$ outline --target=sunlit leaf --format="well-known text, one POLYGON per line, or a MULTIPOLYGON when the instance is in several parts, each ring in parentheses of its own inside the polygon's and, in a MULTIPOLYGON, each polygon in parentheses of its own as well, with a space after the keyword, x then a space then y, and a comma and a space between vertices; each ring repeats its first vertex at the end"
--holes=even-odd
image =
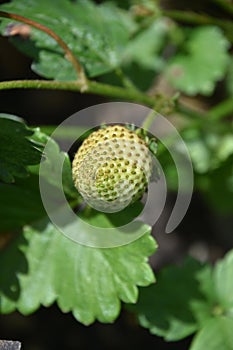
MULTIPOLYGON (((107 4, 97 5, 93 2, 89 0, 81 0, 77 2, 66 0, 49 1, 45 0, 38 1, 32 0, 25 2, 19 0, 15 0, 7 4, 2 5, 1 9, 22 15, 38 22, 50 28, 64 40, 77 57, 81 64, 83 64, 89 76, 97 76, 112 70, 116 68, 120 63, 122 52, 134 27, 133 21, 121 10, 112 4, 107 4)), ((56 41, 42 31, 31 29, 29 37, 25 39, 19 38, 13 38, 13 43, 21 50, 34 59, 32 66, 33 70, 44 77, 59 80, 73 80, 77 78, 76 73, 71 64, 65 57, 63 50, 58 45, 56 41)), ((1 31, 4 36, 9 34, 9 25, 12 21, 4 19, 0 27, 1 31)))
POLYGON ((1 254, 0 259, 1 272, 0 283, 1 302, 0 309, 1 313, 7 313, 17 309, 24 314, 29 314, 38 309, 40 305, 48 306, 56 301, 63 312, 71 311, 78 320, 85 324, 90 324, 96 319, 102 322, 112 322, 118 315, 120 311, 120 301, 135 303, 138 296, 137 286, 146 286, 154 282, 154 275, 147 262, 148 256, 154 252, 156 246, 154 240, 148 233, 139 239, 127 245, 115 248, 108 248, 104 249, 87 247, 71 241, 59 232, 52 224, 45 222, 39 226, 25 228, 24 232, 1 254))

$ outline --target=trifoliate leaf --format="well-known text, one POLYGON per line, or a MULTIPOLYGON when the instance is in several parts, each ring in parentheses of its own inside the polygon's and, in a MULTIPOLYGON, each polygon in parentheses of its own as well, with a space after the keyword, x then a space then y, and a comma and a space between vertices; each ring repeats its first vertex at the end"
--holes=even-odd
MULTIPOLYGON (((96 76, 114 70, 120 63, 121 55, 123 50, 129 39, 130 34, 134 28, 134 24, 130 18, 124 14, 124 11, 111 4, 96 5, 91 0, 82 0, 78 1, 64 0, 53 1, 43 0, 39 2, 36 0, 31 0, 24 2, 19 0, 15 0, 10 3, 2 5, 0 9, 19 14, 36 21, 50 28, 63 39, 76 56, 87 72, 89 76, 96 76)), ((65 57, 65 53, 51 37, 41 31, 30 29, 30 36, 26 39, 18 38, 14 38, 13 43, 21 50, 34 59, 32 69, 39 74, 48 78, 60 80, 73 80, 77 78, 76 73, 71 64, 65 57)), ((13 22, 8 20, 3 20, 0 28, 3 35, 10 35, 9 24, 13 22)))
POLYGON ((183 338, 195 332, 199 327, 198 321, 210 317, 209 306, 205 299, 199 279, 204 267, 199 263, 190 259, 181 267, 170 267, 163 269, 158 276, 156 284, 140 291, 139 302, 134 306, 130 306, 130 309, 136 312, 139 316, 139 321, 141 325, 149 329, 152 334, 162 336, 168 341, 175 341, 183 338), (195 311, 198 315, 198 318, 195 317, 195 311))
POLYGON ((32 141, 31 136, 33 135, 33 131, 26 127, 22 120, 16 117, 5 114, 0 114, 0 181, 8 183, 13 183, 16 177, 24 177, 28 175, 27 166, 30 165, 37 164, 40 162, 42 154, 40 150, 41 146, 40 144, 32 141))
POLYGON ((153 239, 148 233, 139 239, 125 246, 103 249, 86 247, 71 241, 59 232, 52 224, 45 222, 37 227, 26 227, 23 233, 0 255, 0 265, 2 270, 0 277, 1 302, 0 307, 2 313, 7 313, 16 309, 25 314, 29 314, 38 309, 40 305, 48 306, 56 301, 63 312, 72 312, 76 319, 85 324, 90 324, 96 319, 102 322, 111 322, 118 316, 120 309, 120 301, 135 303, 138 295, 137 286, 146 286, 154 281, 154 276, 147 262, 147 257, 155 251, 155 243, 153 239))
POLYGON ((200 27, 196 29, 193 29, 190 35, 187 39, 187 43, 184 49, 186 53, 178 53, 171 61, 167 69, 167 76, 174 87, 189 95, 194 95, 198 93, 205 95, 209 95, 213 92, 216 82, 222 79, 228 66, 229 60, 228 52, 227 51, 229 47, 229 43, 219 28, 212 26, 200 27))
POLYGON ((221 349, 228 350, 233 350, 233 331, 232 333, 233 325, 233 319, 225 316, 220 317, 212 318, 211 320, 207 321, 203 328, 195 337, 191 345, 190 350, 201 350, 205 349, 212 350, 217 350, 221 349))

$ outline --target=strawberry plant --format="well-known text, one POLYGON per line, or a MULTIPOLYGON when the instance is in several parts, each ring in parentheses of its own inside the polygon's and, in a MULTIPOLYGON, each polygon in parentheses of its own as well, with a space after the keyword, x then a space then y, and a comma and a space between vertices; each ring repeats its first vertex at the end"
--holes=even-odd
MULTIPOLYGON (((0 26, 2 53, 7 42, 21 52, 21 57, 29 57, 32 72, 29 79, 0 80, 1 93, 37 90, 72 91, 81 99, 89 94, 105 98, 106 104, 93 106, 89 100, 87 109, 69 118, 64 116, 60 125, 52 120, 36 123, 27 119, 27 113, 14 112, 14 100, 0 111, 0 309, 3 324, 14 311, 28 317, 42 307, 50 308, 55 302, 62 313, 71 313, 79 323, 88 326, 95 322, 106 323, 116 322, 122 310, 132 320, 126 324, 135 330, 136 323, 147 329, 153 339, 164 338, 163 348, 172 340, 171 349, 176 348, 176 342, 191 336, 188 347, 192 350, 214 349, 233 350, 233 257, 231 236, 223 233, 227 226, 222 225, 214 238, 218 243, 217 253, 211 259, 210 248, 213 243, 210 237, 205 253, 196 250, 194 242, 184 253, 175 252, 174 264, 166 266, 160 256, 164 244, 159 234, 165 230, 156 224, 167 196, 178 195, 172 214, 165 205, 165 214, 170 217, 168 232, 175 229, 184 217, 190 201, 194 175, 194 193, 199 195, 206 209, 205 215, 211 214, 214 222, 227 223, 233 208, 233 139, 232 135, 233 87, 232 81, 233 5, 227 0, 205 1, 201 4, 181 4, 177 1, 131 0, 123 1, 59 0, 55 2, 48 0, 2 1, 0 8, 0 26)), ((171 245, 173 234, 165 237, 167 248, 171 245)), ((198 222, 200 213, 196 211, 194 221, 198 222)), ((188 237, 191 221, 184 231, 188 237)), ((16 338, 13 329, 9 337, 16 338)))

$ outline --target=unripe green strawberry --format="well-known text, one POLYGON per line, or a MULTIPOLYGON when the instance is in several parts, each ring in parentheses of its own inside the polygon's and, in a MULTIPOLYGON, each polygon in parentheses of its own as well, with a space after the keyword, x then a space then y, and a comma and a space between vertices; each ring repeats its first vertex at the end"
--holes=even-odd
POLYGON ((74 157, 72 168, 73 178, 75 186, 84 199, 93 207, 98 210, 108 212, 113 212, 121 210, 141 197, 147 187, 152 171, 152 158, 149 150, 145 142, 134 132, 120 125, 112 125, 91 133, 84 141, 74 157))

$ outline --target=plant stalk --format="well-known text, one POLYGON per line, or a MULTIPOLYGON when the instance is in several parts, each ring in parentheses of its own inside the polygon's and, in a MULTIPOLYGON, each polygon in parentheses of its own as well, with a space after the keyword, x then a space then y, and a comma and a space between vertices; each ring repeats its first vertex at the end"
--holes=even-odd
MULTIPOLYGON (((100 95, 131 101, 138 103, 144 104, 151 107, 155 106, 155 98, 150 97, 143 93, 138 91, 111 85, 101 83, 93 81, 88 81, 88 84, 85 93, 95 94, 100 95)), ((30 80, 14 80, 12 81, 8 81, 0 82, 0 90, 15 89, 44 89, 57 90, 76 91, 82 92, 82 83, 79 81, 64 81, 30 80)))
POLYGON ((207 118, 208 116, 209 120, 216 121, 228 116, 230 116, 233 112, 233 100, 232 98, 228 98, 212 108, 207 114, 207 118))
POLYGON ((62 40, 62 38, 49 28, 35 21, 22 16, 17 14, 4 12, 5 11, 0 11, 0 17, 2 17, 15 20, 29 25, 35 28, 44 32, 53 38, 59 45, 64 51, 67 59, 70 61, 78 75, 78 81, 80 82, 81 86, 81 90, 85 90, 87 86, 87 79, 84 70, 82 66, 77 59, 66 43, 62 40))

